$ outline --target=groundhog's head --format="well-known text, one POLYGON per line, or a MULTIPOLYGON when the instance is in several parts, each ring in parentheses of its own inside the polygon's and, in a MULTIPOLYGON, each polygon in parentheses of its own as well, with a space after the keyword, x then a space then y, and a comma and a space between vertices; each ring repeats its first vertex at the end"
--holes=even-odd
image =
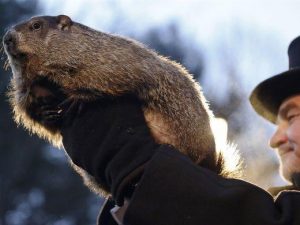
POLYGON ((74 31, 72 20, 66 16, 58 16, 56 17, 45 16, 41 17, 35 17, 23 23, 21 23, 11 28, 5 35, 3 39, 4 47, 6 52, 15 77, 27 83, 34 81, 36 76, 46 76, 51 79, 51 74, 60 74, 60 75, 76 73, 79 66, 82 51, 79 46, 71 43, 78 43, 78 37, 82 38, 78 31, 74 31))

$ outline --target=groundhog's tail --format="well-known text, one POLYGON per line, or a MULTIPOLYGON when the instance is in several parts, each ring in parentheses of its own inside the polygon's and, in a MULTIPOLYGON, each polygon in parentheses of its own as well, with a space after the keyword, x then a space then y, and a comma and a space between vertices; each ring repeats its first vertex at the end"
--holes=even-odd
POLYGON ((219 172, 218 173, 224 177, 231 178, 243 178, 243 162, 241 159, 239 152, 236 148, 236 145, 231 143, 225 143, 227 144, 216 151, 218 151, 217 160, 217 168, 219 168, 219 172))

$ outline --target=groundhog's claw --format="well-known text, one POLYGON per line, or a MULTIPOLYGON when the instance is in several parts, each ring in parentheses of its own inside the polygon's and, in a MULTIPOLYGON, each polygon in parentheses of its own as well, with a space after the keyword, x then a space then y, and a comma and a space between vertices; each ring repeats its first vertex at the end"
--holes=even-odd
POLYGON ((41 113, 40 111, 41 118, 45 121, 52 122, 52 121, 54 122, 62 118, 62 110, 57 108, 55 109, 54 109, 50 106, 51 107, 47 106, 42 106, 41 109, 41 113))
POLYGON ((82 112, 84 102, 71 98, 67 98, 67 99, 60 103, 58 106, 59 111, 58 112, 63 118, 65 124, 69 123, 78 115, 82 112))

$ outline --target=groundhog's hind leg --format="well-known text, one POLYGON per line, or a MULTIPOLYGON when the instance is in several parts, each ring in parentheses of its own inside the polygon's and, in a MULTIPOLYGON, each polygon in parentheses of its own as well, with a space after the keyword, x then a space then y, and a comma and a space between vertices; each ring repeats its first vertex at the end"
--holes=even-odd
POLYGON ((176 138, 173 132, 172 133, 170 127, 166 121, 160 113, 146 108, 144 108, 144 113, 145 119, 150 130, 152 135, 157 143, 164 144, 169 144, 175 146, 176 146, 176 138))

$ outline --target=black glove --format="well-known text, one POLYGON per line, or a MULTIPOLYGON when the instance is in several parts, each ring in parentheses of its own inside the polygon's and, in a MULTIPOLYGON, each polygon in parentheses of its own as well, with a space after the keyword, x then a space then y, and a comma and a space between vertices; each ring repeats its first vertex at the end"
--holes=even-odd
POLYGON ((118 205, 122 205, 124 198, 130 194, 131 188, 140 177, 144 166, 150 159, 156 150, 161 146, 154 141, 146 124, 140 102, 132 97, 127 96, 123 97, 108 97, 92 102, 81 105, 79 114, 62 126, 61 131, 63 139, 63 144, 67 153, 75 164, 82 168, 95 178, 96 182, 100 184, 105 190, 111 193, 113 198, 118 205))

